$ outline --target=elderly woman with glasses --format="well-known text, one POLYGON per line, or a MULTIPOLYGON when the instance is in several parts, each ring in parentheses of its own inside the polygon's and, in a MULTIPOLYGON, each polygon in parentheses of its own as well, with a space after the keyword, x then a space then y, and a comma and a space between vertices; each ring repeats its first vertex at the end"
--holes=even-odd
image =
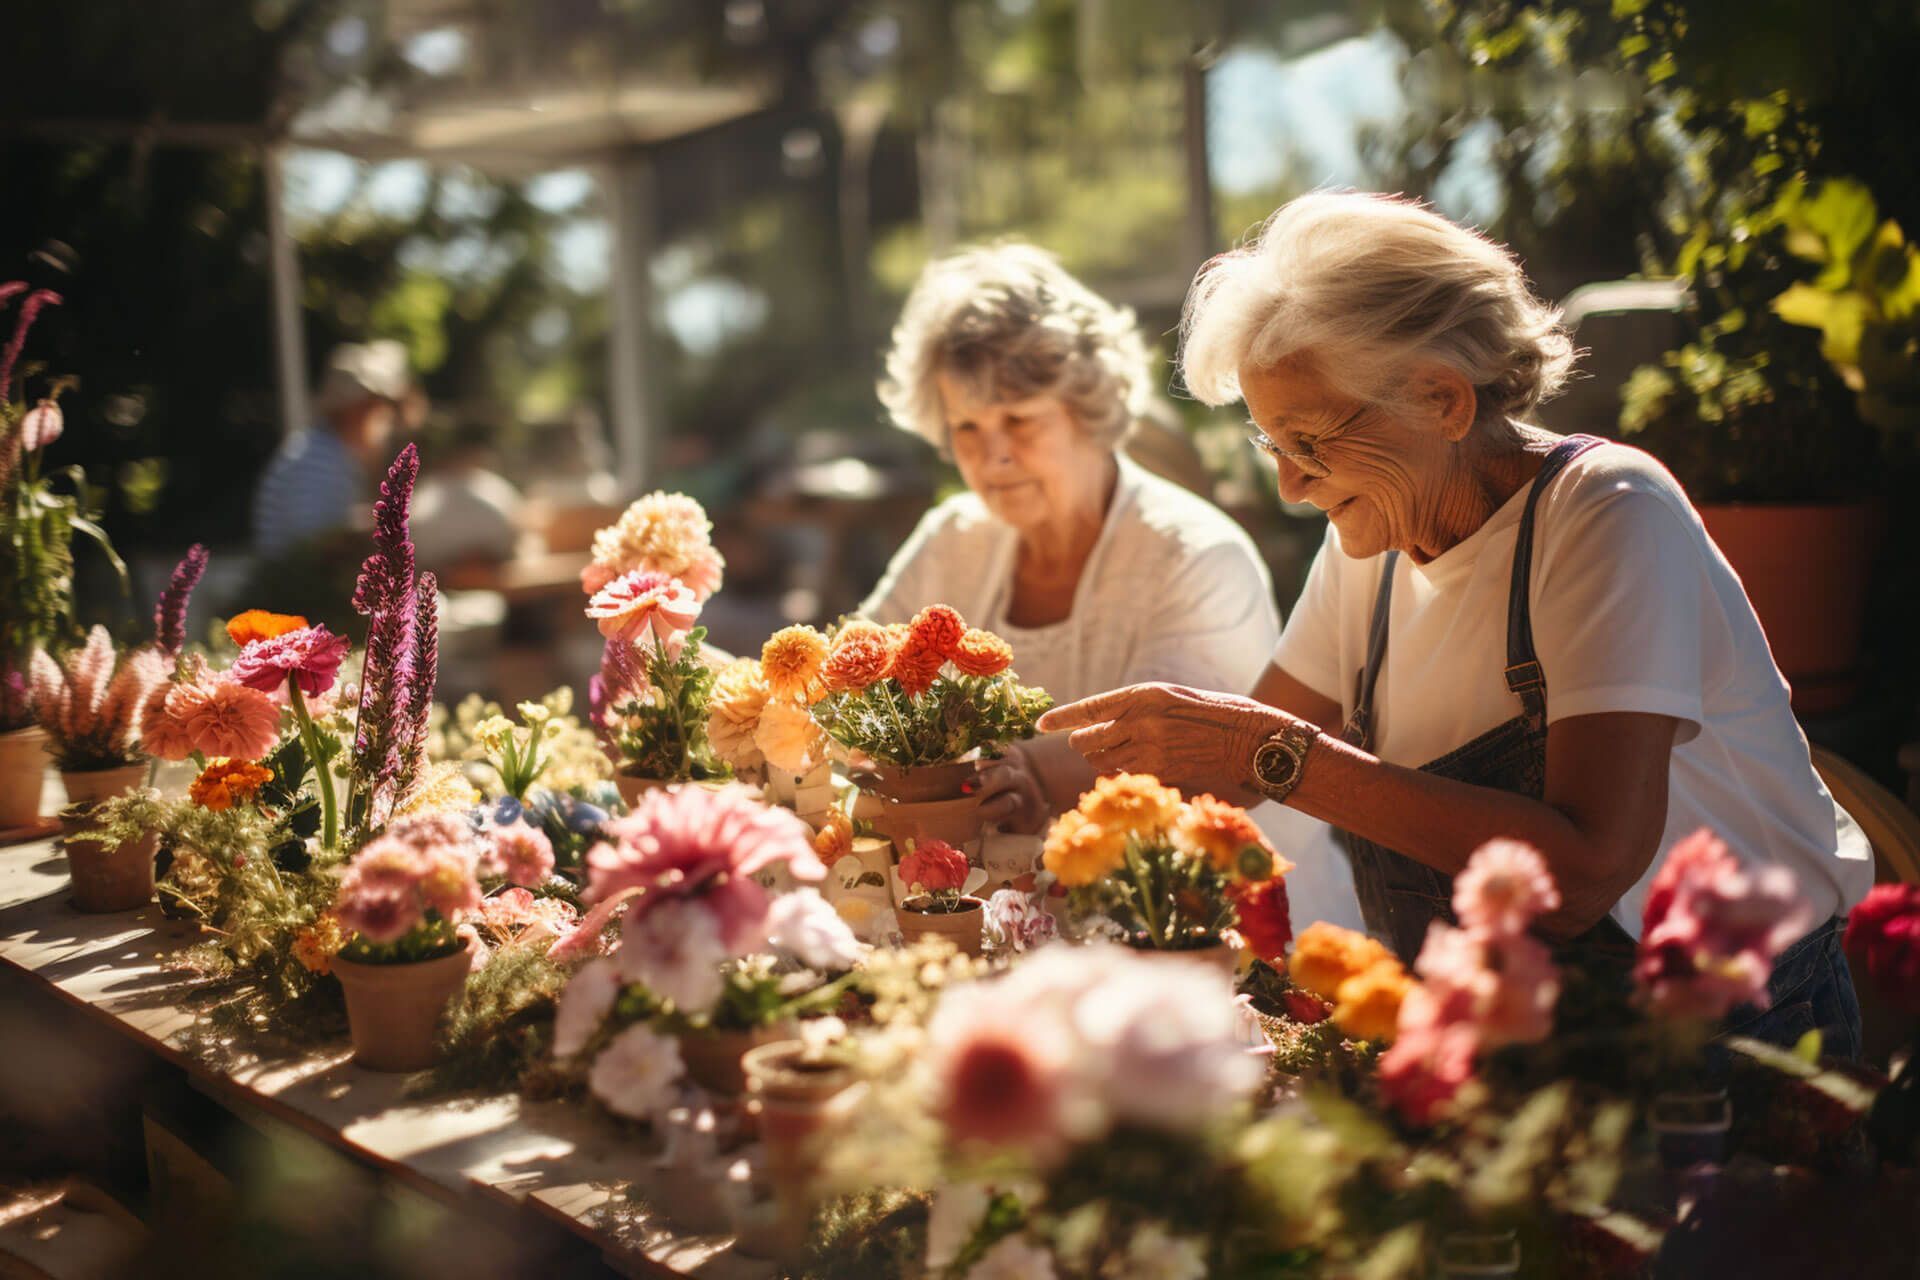
MULTIPOLYGON (((1143 470, 1119 451, 1146 405, 1152 381, 1147 352, 1130 312, 1100 299, 1039 248, 1010 244, 962 251, 928 266, 897 322, 880 396, 894 420, 952 458, 967 490, 933 508, 906 542, 859 613, 880 622, 904 621, 928 604, 944 602, 1011 641, 1020 677, 1066 701, 1144 681, 1251 690, 1280 632, 1268 571, 1244 529, 1204 499, 1143 470)), ((1052 811, 1071 806, 1096 773, 1062 738, 1024 743, 982 769, 985 816, 1008 830, 1037 831, 1052 811)), ((1299 890, 1338 913, 1351 898, 1342 861, 1325 827, 1267 805, 1275 836, 1307 870, 1299 890), (1308 886, 1317 874, 1330 880, 1323 895, 1308 886)))
POLYGON ((1840 919, 1873 880, 1869 846, 1820 781, 1760 627, 1741 586, 1675 479, 1646 453, 1592 438, 1558 436, 1529 423, 1529 412, 1567 376, 1574 354, 1556 312, 1534 296, 1509 250, 1403 199, 1319 192, 1284 205, 1251 243, 1206 265, 1189 293, 1181 359, 1187 387, 1210 404, 1244 400, 1259 444, 1277 460, 1280 495, 1324 509, 1330 523, 1304 592, 1251 698, 1163 681, 1053 710, 1040 727, 1065 731, 1099 771, 1147 770, 1186 786, 1269 797, 1342 830, 1368 927, 1411 960, 1434 918, 1448 916, 1451 879, 1476 847, 1500 836, 1540 850, 1563 895, 1544 930, 1598 967, 1630 953, 1663 852, 1702 827, 1717 832, 1747 869, 1786 868, 1818 922, 1775 963, 1770 1010, 1736 1012, 1746 1032, 1789 1043, 1813 1025, 1827 1028, 1834 1051, 1857 1051, 1858 1015, 1840 945, 1840 919))

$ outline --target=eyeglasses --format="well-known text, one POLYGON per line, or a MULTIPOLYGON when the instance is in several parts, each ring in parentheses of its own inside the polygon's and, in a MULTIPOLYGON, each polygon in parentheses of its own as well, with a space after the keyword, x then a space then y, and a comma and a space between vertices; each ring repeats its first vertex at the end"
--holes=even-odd
POLYGON ((1296 452, 1283 449, 1274 441, 1263 433, 1255 433, 1248 437, 1249 442, 1261 451, 1278 461, 1283 459, 1289 461, 1305 476, 1316 479, 1328 477, 1331 473, 1330 468, 1313 454, 1310 449, 1296 452))

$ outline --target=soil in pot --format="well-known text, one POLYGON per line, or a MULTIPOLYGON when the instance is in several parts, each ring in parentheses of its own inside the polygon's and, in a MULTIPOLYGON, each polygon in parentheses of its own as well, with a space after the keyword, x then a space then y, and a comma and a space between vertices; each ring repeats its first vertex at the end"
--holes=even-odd
POLYGON ((68 860, 75 908, 86 913, 110 913, 134 910, 152 901, 155 881, 154 857, 158 844, 158 833, 150 831, 137 840, 117 844, 87 837, 91 829, 89 816, 83 812, 61 818, 66 834, 63 843, 68 860))
POLYGON ((897 910, 896 915, 903 937, 910 944, 926 936, 943 936, 965 954, 979 957, 983 952, 984 901, 976 897, 964 896, 959 899, 960 910, 942 912, 917 909, 915 904, 928 901, 924 899, 912 899, 897 910))
POLYGON ((51 761, 46 748, 47 737, 43 729, 33 726, 0 734, 0 829, 30 826, 39 820, 46 770, 51 761))
POLYGON ((474 963, 472 942, 449 955, 413 963, 371 964, 334 957, 331 971, 340 981, 345 995, 355 1062, 368 1070, 392 1072, 423 1071, 439 1061, 435 1041, 439 1018, 452 998, 461 990, 474 963))

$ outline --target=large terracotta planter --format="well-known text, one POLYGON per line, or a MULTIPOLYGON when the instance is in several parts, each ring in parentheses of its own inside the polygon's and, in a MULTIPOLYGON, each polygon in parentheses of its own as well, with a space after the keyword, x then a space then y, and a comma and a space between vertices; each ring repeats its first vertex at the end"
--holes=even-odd
POLYGON ((408 1072, 426 1069, 439 1061, 435 1042, 438 1020, 453 997, 462 989, 473 964, 472 942, 450 955, 426 961, 395 964, 370 964, 334 957, 331 971, 339 979, 345 995, 355 1063, 369 1071, 408 1072))
POLYGON ((898 853, 905 855, 909 841, 939 840, 965 850, 978 843, 984 826, 979 813, 983 798, 971 784, 978 771, 971 762, 906 768, 881 766, 866 786, 880 803, 865 814, 874 829, 892 840, 898 853))
POLYGON ((66 836, 62 842, 68 859, 75 908, 86 913, 110 913, 134 910, 152 901, 155 882, 155 856, 159 833, 150 831, 136 841, 113 843, 88 837, 92 829, 90 814, 79 812, 61 817, 66 836))
POLYGON ((47 736, 37 725, 0 734, 0 828, 24 827, 34 823, 39 819, 46 770, 51 761, 46 748, 47 736))
POLYGON ((1738 574, 1765 632, 1774 660, 1792 688, 1794 710, 1813 715, 1846 706, 1857 690, 1859 653, 1872 558, 1880 535, 1881 511, 1865 502, 1840 504, 1707 504, 1698 509, 1712 539, 1738 574))
POLYGON ((983 952, 984 901, 976 897, 962 896, 960 911, 934 912, 915 909, 911 904, 903 904, 895 913, 902 935, 909 944, 927 936, 943 936, 964 954, 979 957, 983 952))
POLYGON ((117 797, 143 785, 149 775, 149 764, 143 761, 138 763, 97 770, 74 771, 62 770, 61 775, 70 804, 90 804, 117 797))
POLYGON ((734 1097, 746 1092, 747 1080, 741 1061, 749 1051, 766 1044, 791 1039, 796 1032, 792 1022, 744 1031, 732 1030, 689 1030, 679 1033, 677 1037, 688 1079, 717 1095, 734 1097))

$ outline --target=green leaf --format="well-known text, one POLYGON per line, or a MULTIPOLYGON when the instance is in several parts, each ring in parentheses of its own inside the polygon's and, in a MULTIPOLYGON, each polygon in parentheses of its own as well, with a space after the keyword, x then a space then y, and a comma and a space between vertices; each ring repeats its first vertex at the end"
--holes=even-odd
POLYGON ((1805 1033, 1796 1043, 1793 1051, 1795 1055, 1810 1064, 1816 1065, 1820 1062, 1823 1040, 1822 1033, 1817 1027, 1805 1033))
POLYGON ((91 519, 76 514, 70 517, 70 525, 75 531, 85 534, 97 544, 116 573, 123 596, 131 594, 131 585, 127 566, 112 545, 107 533, 91 519))

